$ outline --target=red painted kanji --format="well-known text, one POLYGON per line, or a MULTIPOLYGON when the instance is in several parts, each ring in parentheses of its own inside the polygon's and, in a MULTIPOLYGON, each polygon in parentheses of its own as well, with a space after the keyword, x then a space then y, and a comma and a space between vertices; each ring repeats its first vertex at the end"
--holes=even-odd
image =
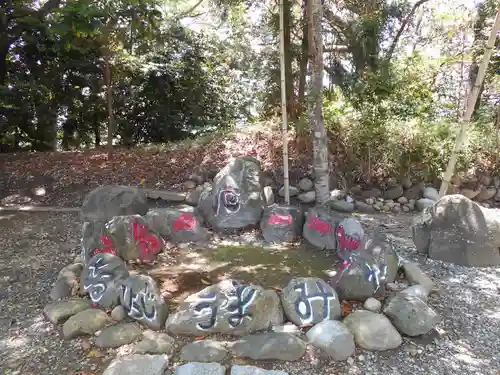
POLYGON ((309 218, 308 219, 308 228, 312 229, 314 231, 318 232, 321 236, 325 236, 332 231, 332 229, 331 224, 323 220, 317 216, 309 218))
POLYGON ((133 220, 131 224, 132 233, 134 241, 135 241, 140 252, 140 258, 143 260, 151 260, 158 253, 159 253, 162 247, 162 243, 160 239, 154 232, 150 231, 147 226, 140 223, 136 220, 133 220))
POLYGON ((285 215, 274 213, 272 213, 269 218, 268 223, 271 225, 291 225, 293 220, 291 215, 285 215))
POLYGON ((191 231, 195 231, 196 225, 196 219, 193 214, 182 212, 175 218, 172 224, 172 231, 179 231, 184 230, 191 231))
POLYGON ((112 240, 106 235, 104 234, 99 237, 102 246, 94 250, 92 254, 93 256, 100 253, 109 253, 113 255, 117 255, 116 250, 114 249, 112 240))
POLYGON ((343 226, 337 226, 335 230, 336 235, 339 246, 341 249, 356 250, 360 245, 360 239, 358 235, 350 236, 345 234, 345 231, 343 226))

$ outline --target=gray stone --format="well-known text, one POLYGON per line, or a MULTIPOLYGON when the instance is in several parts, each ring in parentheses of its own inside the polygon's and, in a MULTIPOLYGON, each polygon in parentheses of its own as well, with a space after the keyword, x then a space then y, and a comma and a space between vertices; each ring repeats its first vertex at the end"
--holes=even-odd
POLYGON ((82 311, 89 309, 91 306, 89 300, 79 299, 71 299, 69 300, 61 301, 46 305, 43 311, 47 319, 53 324, 57 324, 82 311))
MULTIPOLYGON (((289 185, 289 193, 290 197, 293 197, 298 195, 299 194, 299 190, 297 187, 289 185)), ((279 189, 278 194, 280 197, 284 197, 285 195, 284 186, 283 186, 279 189)))
POLYGON ((365 238, 365 234, 360 222, 355 217, 349 217, 340 221, 335 228, 335 237, 337 242, 336 251, 337 256, 342 260, 348 261, 354 252, 355 254, 362 245, 365 238))
POLYGON ((171 209, 169 208, 155 208, 157 209, 150 210, 145 217, 147 223, 150 228, 157 233, 175 243, 206 241, 210 236, 207 229, 202 227, 200 222, 194 213, 171 209))
POLYGON ((335 228, 340 221, 348 217, 348 215, 339 213, 332 210, 325 206, 315 207, 309 209, 303 229, 303 237, 312 245, 318 248, 323 249, 336 250, 337 242, 335 234, 335 228))
POLYGON ((192 362, 177 367, 174 375, 225 375, 226 371, 226 367, 217 363, 206 363, 192 362))
POLYGON ((74 263, 76 264, 71 264, 63 268, 59 273, 55 283, 50 293, 50 298, 55 301, 66 298, 71 297, 73 289, 78 287, 78 281, 81 275, 84 266, 83 263, 74 263))
POLYGON ((144 191, 146 192, 148 198, 156 200, 159 199, 169 203, 181 203, 185 201, 186 197, 186 193, 177 191, 159 190, 148 189, 144 191))
POLYGON ((406 279, 413 285, 417 284, 423 286, 427 292, 427 296, 435 286, 434 282, 423 272, 417 263, 411 262, 404 262, 402 266, 406 279))
POLYGON ((343 191, 338 189, 335 189, 330 192, 330 198, 333 200, 339 200, 343 199, 346 195, 347 194, 343 191))
POLYGON ((198 204, 199 200, 200 197, 203 190, 203 186, 198 186, 193 190, 192 190, 187 193, 185 201, 188 205, 195 206, 198 204))
POLYGON ((449 195, 442 198, 434 205, 428 208, 420 215, 415 218, 412 226, 413 238, 417 251, 427 254, 432 259, 468 266, 500 266, 500 254, 498 250, 500 246, 500 211, 482 207, 462 195, 449 195))
POLYGON ((311 179, 305 177, 298 181, 298 186, 301 191, 306 192, 313 190, 314 186, 313 181, 311 181, 311 179))
POLYGON ((410 212, 411 210, 410 206, 406 205, 405 204, 402 208, 403 212, 410 212))
POLYGON ((233 365, 231 369, 230 375, 288 375, 288 373, 283 371, 273 370, 267 370, 253 366, 233 365))
POLYGON ((342 322, 331 320, 325 320, 312 327, 306 334, 308 340, 315 346, 322 350, 336 361, 344 361, 355 353, 355 349, 354 336, 342 322))
POLYGON ((327 203, 330 208, 337 211, 342 212, 350 213, 354 211, 355 206, 354 202, 350 202, 343 200, 331 200, 327 202, 327 203))
POLYGON ((416 297, 420 299, 425 302, 427 302, 429 292, 426 289, 426 288, 421 285, 413 285, 407 288, 406 288, 399 292, 399 294, 404 295, 408 295, 416 297))
POLYGON ((403 187, 400 185, 395 185, 390 187, 384 192, 383 196, 385 200, 386 199, 395 200, 402 196, 404 193, 403 187))
POLYGON ((299 326, 316 324, 326 319, 339 319, 341 315, 341 311, 339 299, 335 290, 324 281, 318 278, 309 277, 307 278, 295 278, 291 280, 285 288, 283 288, 280 297, 284 312, 287 318, 293 323, 299 326))
POLYGON ((313 191, 309 191, 305 192, 299 194, 297 198, 303 203, 313 203, 316 199, 316 193, 313 189, 313 191))
POLYGON ((135 275, 129 277, 122 282, 120 297, 120 303, 123 306, 129 317, 154 330, 161 330, 163 327, 168 314, 168 310, 166 302, 163 298, 160 291, 155 282, 151 277, 144 275, 135 275))
POLYGON ((415 204, 418 211, 422 211, 428 207, 429 207, 435 204, 436 202, 436 201, 426 198, 421 198, 417 200, 415 204))
POLYGON ((405 197, 403 196, 399 198, 398 197, 397 202, 402 205, 403 205, 407 203, 408 203, 408 199, 405 197))
POLYGON ((410 200, 414 199, 415 200, 422 197, 422 194, 425 187, 425 184, 422 182, 420 182, 405 190, 403 195, 408 199, 410 200))
POLYGON ((134 352, 140 354, 170 354, 173 350, 175 342, 174 338, 165 333, 158 332, 150 330, 143 331, 143 339, 134 346, 134 352))
POLYGON ((399 294, 388 300, 384 307, 383 311, 388 317, 396 328, 402 333, 409 336, 419 336, 427 333, 437 325, 440 321, 439 316, 426 303, 416 296, 407 294, 399 294))
POLYGON ((359 310, 352 313, 345 318, 343 322, 353 334, 356 344, 367 350, 383 351, 398 348, 402 343, 402 339, 400 334, 385 315, 362 310, 359 310))
POLYGON ((115 348, 120 346, 129 344, 142 336, 142 332, 139 326, 135 323, 123 323, 115 325, 104 328, 95 341, 96 346, 103 348, 115 348))
POLYGON ((357 201, 356 203, 356 207, 357 211, 364 213, 372 213, 376 211, 372 204, 368 204, 364 202, 360 201, 357 201))
POLYGON ((370 188, 370 189, 362 191, 359 195, 360 198, 363 199, 377 198, 382 196, 382 192, 380 189, 376 188, 370 188))
POLYGON ((63 331, 63 335, 66 339, 70 339, 82 335, 91 335, 102 328, 110 321, 107 315, 104 311, 96 309, 88 309, 79 312, 71 317, 64 323, 62 331, 63 331))
POLYGON ((130 275, 126 266, 122 259, 109 253, 99 253, 90 259, 81 276, 81 293, 88 293, 92 302, 98 306, 105 308, 112 308, 118 305, 120 296, 122 281, 130 275))
POLYGON ((282 206, 274 205, 272 206, 265 207, 260 226, 261 232, 265 240, 270 243, 275 243, 292 242, 298 240, 302 233, 302 229, 304 221, 304 216, 302 211, 297 207, 284 205, 282 206))
POLYGON ((404 189, 408 189, 411 188, 412 184, 412 182, 410 178, 408 177, 404 177, 403 179, 402 177, 401 183, 404 189))
POLYGON ((188 190, 191 190, 196 188, 197 187, 197 183, 195 181, 191 180, 186 180, 183 184, 184 188, 188 190))
POLYGON ((392 207, 392 212, 396 213, 400 213, 401 211, 401 207, 398 205, 396 205, 392 207))
POLYGON ((481 189, 475 189, 463 188, 460 190, 460 194, 464 195, 466 198, 470 199, 474 199, 481 191, 481 189))
POLYGON ((434 187, 430 186, 426 187, 425 187, 423 191, 423 198, 426 198, 435 202, 439 200, 439 193, 434 187))
POLYGON ((111 315, 112 320, 119 322, 122 321, 126 318, 127 314, 123 306, 119 305, 112 309, 110 316, 111 315))
POLYGON ((91 222, 84 222, 82 229, 81 243, 82 249, 81 255, 82 261, 86 264, 94 256, 100 253, 109 253, 113 255, 118 255, 111 239, 106 232, 106 221, 93 221, 91 222))
POLYGON ((274 194, 273 190, 271 186, 265 186, 263 189, 263 193, 264 203, 266 206, 270 206, 273 204, 274 204, 275 199, 274 198, 274 194))
POLYGON ((145 215, 148 209, 147 198, 143 191, 139 188, 115 185, 105 185, 92 190, 86 197, 82 205, 81 213, 82 221, 86 222, 97 221, 101 221, 106 222, 115 216, 126 215, 145 215))
POLYGON ((255 360, 272 360, 293 361, 298 360, 304 355, 306 348, 306 344, 303 340, 292 334, 286 333, 264 333, 246 336, 230 345, 230 349, 235 357, 249 358, 255 360))
POLYGON ((375 313, 379 313, 381 311, 382 307, 382 303, 378 300, 372 297, 369 297, 364 303, 363 307, 367 310, 375 313))
POLYGON ((237 335, 244 335, 269 328, 283 323, 283 313, 278 295, 275 291, 265 290, 257 285, 245 284, 229 279, 207 287, 199 292, 188 297, 180 304, 176 312, 171 314, 168 318, 166 324, 167 331, 173 334, 204 336, 210 333, 223 333, 237 335), (242 313, 238 312, 238 306, 242 306, 242 313))
POLYGON ((139 374, 144 375, 163 375, 167 369, 168 365, 168 357, 161 355, 144 355, 135 354, 115 358, 104 372, 103 375, 135 375, 139 374))
POLYGON ((228 351, 224 345, 219 342, 211 340, 200 340, 202 341, 197 341, 187 344, 182 348, 181 353, 181 359, 186 362, 220 362, 224 360, 228 355, 228 351))
POLYGON ((475 200, 479 202, 483 202, 491 199, 496 195, 497 191, 498 190, 494 187, 482 187, 479 193, 475 198, 475 200))

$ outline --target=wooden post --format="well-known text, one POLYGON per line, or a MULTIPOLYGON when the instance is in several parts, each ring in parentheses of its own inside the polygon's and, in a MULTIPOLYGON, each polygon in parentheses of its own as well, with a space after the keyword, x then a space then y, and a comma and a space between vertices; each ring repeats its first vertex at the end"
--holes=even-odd
POLYGON ((289 179, 288 152, 288 143, 287 120, 287 112, 286 89, 285 55, 284 28, 284 1, 290 1, 288 0, 280 0, 280 60, 281 82, 281 96, 282 118, 282 132, 283 154, 284 191, 285 199, 286 204, 290 204, 289 179))

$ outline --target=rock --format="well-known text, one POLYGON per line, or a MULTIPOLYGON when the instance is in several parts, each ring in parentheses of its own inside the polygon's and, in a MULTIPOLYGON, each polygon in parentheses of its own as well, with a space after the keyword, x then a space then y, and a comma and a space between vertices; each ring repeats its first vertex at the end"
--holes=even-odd
POLYGON ((144 375, 163 375, 167 369, 168 365, 168 357, 161 355, 144 355, 135 354, 131 355, 123 356, 115 358, 104 372, 103 375, 135 375, 139 374, 144 375))
POLYGON ((264 205, 269 206, 273 205, 275 200, 274 198, 274 194, 273 190, 271 186, 265 186, 263 190, 264 205))
POLYGON ((500 176, 494 176, 493 179, 493 184, 498 190, 500 187, 500 176))
POLYGON ((145 191, 148 197, 148 198, 153 199, 155 200, 160 199, 168 203, 181 203, 185 201, 186 197, 186 193, 182 192, 175 191, 161 190, 155 190, 149 189, 145 191))
POLYGON ((71 339, 78 336, 86 334, 91 335, 97 331, 103 328, 109 321, 107 314, 104 311, 96 309, 88 309, 79 312, 71 317, 64 323, 62 331, 63 335, 66 339, 71 339))
POLYGON ((491 176, 487 175, 488 174, 484 174, 480 176, 479 181, 482 184, 487 186, 491 184, 492 183, 492 179, 491 176))
POLYGON ((343 260, 348 260, 360 247, 365 237, 364 231, 359 221, 353 217, 349 217, 340 221, 335 228, 335 237, 337 242, 336 253, 339 258, 343 260))
POLYGON ((335 360, 338 361, 343 361, 355 354, 355 349, 354 336, 342 322, 331 320, 325 320, 312 327, 306 334, 307 338, 312 345, 319 348, 335 360))
POLYGON ((316 198, 316 193, 313 189, 313 191, 304 192, 299 194, 297 198, 303 203, 311 203, 315 202, 316 198))
POLYGON ((387 205, 384 204, 381 208, 381 209, 383 212, 387 212, 391 211, 391 206, 387 205))
POLYGON ((122 259, 109 253, 99 253, 90 259, 81 276, 81 293, 88 293, 92 302, 101 307, 109 309, 118 305, 121 291, 122 281, 130 275, 126 266, 122 259))
POLYGON ((396 278, 398 267, 398 257, 391 243, 383 234, 379 233, 373 238, 365 238, 359 249, 354 254, 352 259, 344 260, 341 264, 336 267, 336 273, 333 280, 335 288, 341 300, 351 300, 364 302, 367 298, 375 296, 382 296, 385 292, 385 284, 393 282, 396 278))
POLYGON ((262 369, 254 366, 232 365, 230 375, 287 375, 289 374, 283 371, 273 370, 268 370, 262 369))
POLYGON ((71 264, 65 267, 60 271, 57 279, 50 293, 50 298, 55 301, 66 298, 71 297, 73 289, 78 287, 78 281, 81 275, 83 268, 83 263, 74 263, 76 264, 71 264))
POLYGON ((312 324, 316 324, 326 319, 339 319, 341 315, 340 303, 336 291, 329 285, 321 279, 310 277, 305 278, 293 278, 282 291, 280 297, 284 312, 287 318, 293 323, 299 326, 312 324))
POLYGON ((331 200, 339 200, 343 199, 346 195, 346 194, 344 191, 336 189, 335 189, 330 192, 330 196, 331 200))
MULTIPOLYGON (((296 196, 299 194, 299 190, 297 187, 289 185, 289 196, 292 197, 296 196)), ((280 197, 284 197, 285 195, 284 186, 283 186, 279 189, 278 194, 280 197)))
POLYGON ((369 205, 372 205, 376 203, 376 200, 373 198, 367 198, 366 200, 365 198, 365 203, 369 205))
POLYGON ((403 294, 399 294, 388 300, 384 307, 383 312, 391 321, 396 328, 402 333, 409 336, 419 336, 427 333, 437 325, 440 321, 439 316, 423 301, 419 298, 413 295, 403 294))
POLYGON ((176 312, 171 314, 168 318, 166 324, 167 331, 173 334, 204 336, 210 333, 223 333, 237 335, 242 335, 266 329, 283 323, 283 313, 278 295, 275 291, 265 290, 260 286, 240 283, 229 279, 207 287, 201 291, 186 298, 179 306, 176 312))
POLYGON ((404 189, 408 189, 411 188, 412 184, 412 182, 410 178, 408 177, 403 177, 401 181, 401 185, 402 185, 404 189))
POLYGON ((403 196, 397 199, 397 200, 399 204, 403 205, 407 203, 408 203, 408 199, 405 197, 403 196))
POLYGON ((423 286, 427 292, 427 295, 434 289, 435 285, 433 281, 423 272, 417 263, 411 262, 404 262, 402 266, 406 279, 413 285, 417 284, 423 286))
POLYGON ((208 172, 204 169, 201 166, 200 168, 191 174, 190 174, 188 178, 193 181, 198 185, 202 185, 208 178, 208 172))
POLYGON ((303 228, 303 237, 312 245, 318 248, 323 249, 336 250, 337 242, 334 229, 340 221, 348 216, 344 214, 340 214, 331 210, 326 206, 319 207, 314 207, 309 210, 303 228))
POLYGON ((193 190, 189 191, 186 196, 185 202, 189 205, 193 206, 197 206, 199 201, 199 199, 203 190, 203 186, 198 186, 193 190))
POLYGON ((475 198, 475 200, 479 202, 483 202, 491 199, 496 195, 497 191, 498 190, 494 187, 482 187, 479 193, 475 198))
POLYGON ((89 300, 79 299, 71 299, 69 300, 61 301, 50 304, 45 306, 43 312, 45 316, 50 322, 54 324, 58 324, 70 317, 82 311, 89 309, 91 306, 89 300))
POLYGON ((184 346, 181 351, 181 359, 186 362, 222 362, 229 354, 227 349, 220 343, 216 341, 210 340, 202 340, 190 343, 184 346))
POLYGON ((304 355, 306 348, 306 344, 303 340, 292 334, 286 333, 264 333, 246 336, 230 345, 230 349, 235 357, 249 358, 253 360, 272 360, 293 361, 298 360, 304 355))
POLYGON ((360 201, 357 201, 356 203, 356 207, 357 211, 364 213, 372 213, 376 211, 372 204, 368 204, 364 202, 360 201))
POLYGON ((187 190, 191 190, 196 188, 197 187, 197 183, 194 181, 190 180, 186 180, 183 184, 184 188, 187 190))
POLYGON ((384 203, 385 206, 389 207, 389 209, 392 209, 395 205, 395 204, 394 200, 388 199, 389 200, 385 200, 384 203))
POLYGON ((500 266, 500 254, 498 250, 500 246, 500 211, 484 208, 462 195, 450 195, 444 197, 427 209, 419 216, 415 218, 412 226, 413 240, 418 252, 427 254, 432 259, 468 266, 500 266))
POLYGON ((396 205, 392 207, 392 212, 396 213, 400 213, 401 211, 401 207, 398 205, 396 205))
POLYGON ((172 337, 165 333, 158 332, 150 330, 143 331, 143 339, 134 346, 134 352, 140 354, 168 354, 172 352, 174 347, 175 341, 172 337))
POLYGON ((86 197, 82 205, 81 213, 82 221, 87 222, 98 221, 105 222, 116 216, 127 215, 145 215, 148 209, 147 200, 146 196, 142 190, 134 187, 114 185, 105 185, 92 190, 86 197))
POLYGON ((293 242, 300 238, 304 221, 304 216, 302 211, 296 206, 282 206, 275 205, 271 206, 265 207, 262 219, 260 222, 260 226, 261 232, 265 240, 270 243, 274 243, 293 242))
POLYGON ((384 199, 386 199, 395 200, 402 196, 404 193, 403 187, 400 185, 394 185, 386 190, 383 195, 384 199))
POLYGON ((260 220, 262 215, 264 204, 263 196, 262 192, 263 186, 260 178, 261 174, 261 164, 257 159, 247 156, 234 158, 216 175, 214 181, 214 186, 211 192, 200 197, 201 201, 198 208, 205 221, 215 229, 221 231, 229 229, 239 229, 247 227, 251 225, 256 225, 260 220))
POLYGON ((381 311, 382 307, 382 303, 378 300, 372 297, 369 297, 365 302, 363 306, 366 310, 376 313, 378 313, 381 311))
POLYGON ((411 210, 411 209, 408 205, 404 205, 402 208, 403 212, 410 212, 411 210))
POLYGON ((403 195, 409 200, 413 199, 415 200, 422 197, 422 194, 425 187, 425 184, 421 182, 405 190, 403 195))
POLYGON ((424 210, 428 207, 432 206, 435 202, 436 201, 426 198, 421 198, 417 200, 415 204, 416 204, 417 210, 421 212, 424 210))
POLYGON ((362 191, 359 198, 364 199, 377 198, 382 196, 382 192, 380 189, 376 188, 370 188, 370 189, 362 191))
POLYGON ((126 318, 127 314, 123 306, 119 305, 120 306, 117 306, 112 310, 110 315, 113 320, 118 322, 122 321, 126 318))
POLYGON ((180 243, 204 241, 208 240, 209 236, 208 230, 202 227, 200 222, 194 213, 166 208, 159 208, 148 211, 146 217, 145 217, 147 225, 155 232, 175 243, 180 243))
POLYGON ((314 186, 313 181, 312 181, 308 178, 305 177, 298 181, 298 186, 301 191, 306 192, 313 190, 314 186))
POLYGON ((131 216, 118 216, 111 219, 106 225, 106 231, 111 239, 118 256, 126 261, 139 259, 143 261, 150 261, 154 260, 159 252, 163 250, 165 244, 163 239, 149 227, 148 222, 141 216, 133 215, 131 216))
POLYGON ((337 211, 342 212, 350 213, 354 211, 355 206, 354 202, 348 202, 344 200, 331 200, 327 202, 327 203, 330 208, 337 211))
POLYGON ((82 236, 81 238, 82 250, 81 256, 83 261, 86 265, 92 257, 100 253, 108 253, 112 255, 118 255, 112 240, 106 232, 106 222, 84 222, 82 229, 82 236))
POLYGON ((136 323, 123 323, 115 325, 104 328, 95 341, 96 346, 103 348, 115 348, 120 346, 129 344, 138 339, 142 335, 142 331, 136 323))
POLYGON ((425 302, 427 302, 429 292, 426 289, 426 288, 421 285, 413 285, 407 288, 406 288, 399 292, 399 294, 413 296, 418 298, 425 302))
POLYGON ((206 363, 192 362, 177 367, 174 375, 225 375, 226 371, 225 367, 217 363, 206 363))
POLYGON ((425 187, 423 191, 423 198, 426 198, 435 202, 439 200, 439 193, 434 187, 430 186, 426 187, 425 187))
POLYGON ((481 189, 476 189, 462 188, 460 191, 460 193, 464 196, 469 199, 474 199, 481 191, 481 189))
POLYGON ((383 351, 398 348, 402 343, 402 339, 400 334, 394 327, 386 316, 367 311, 359 310, 352 313, 342 321, 353 334, 356 344, 367 350, 383 351))
POLYGON ((160 330, 162 329, 168 314, 167 304, 161 295, 161 293, 155 282, 150 276, 142 275, 133 275, 124 280, 123 279, 120 296, 120 303, 124 308, 128 316, 153 330, 160 330))

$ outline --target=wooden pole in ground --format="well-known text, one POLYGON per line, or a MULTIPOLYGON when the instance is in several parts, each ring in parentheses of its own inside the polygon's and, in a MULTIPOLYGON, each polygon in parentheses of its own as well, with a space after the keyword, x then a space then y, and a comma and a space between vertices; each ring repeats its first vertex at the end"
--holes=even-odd
POLYGON ((282 118, 282 131, 283 153, 283 162, 284 184, 284 192, 286 204, 290 204, 289 181, 288 151, 288 143, 287 120, 286 84, 285 63, 285 54, 284 31, 284 1, 290 1, 288 0, 280 0, 280 60, 281 82, 281 96, 282 118))
POLYGON ((495 21, 490 34, 484 53, 483 60, 479 68, 477 76, 473 87, 468 98, 466 107, 466 111, 461 121, 461 125, 459 133, 457 136, 455 145, 449 160, 447 168, 444 174, 439 194, 440 199, 446 194, 450 180, 453 175, 458 155, 462 147, 465 140, 470 122, 476 103, 481 86, 485 75, 486 69, 489 63, 492 54, 498 31, 500 28, 500 8, 499 8, 496 15, 495 21))

